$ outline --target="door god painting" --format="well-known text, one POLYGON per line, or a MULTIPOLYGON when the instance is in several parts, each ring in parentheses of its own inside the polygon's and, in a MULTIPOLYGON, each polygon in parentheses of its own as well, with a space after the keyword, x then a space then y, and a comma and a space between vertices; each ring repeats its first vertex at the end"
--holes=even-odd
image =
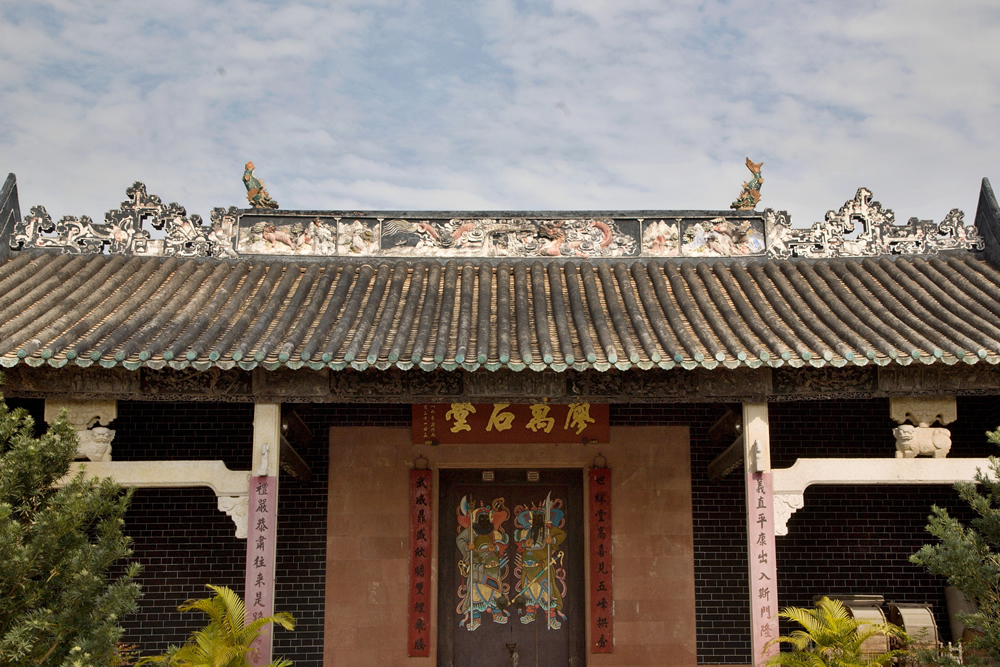
POLYGON ((560 547, 566 538, 564 513, 561 500, 552 500, 550 494, 541 505, 527 507, 520 505, 515 508, 515 527, 513 534, 516 548, 514 575, 517 580, 514 604, 518 608, 521 624, 533 623, 538 615, 544 615, 548 629, 559 629, 565 616, 562 610, 566 586, 565 581, 566 573, 562 565, 564 554, 560 547))
POLYGON ((488 508, 481 503, 476 508, 464 496, 458 507, 459 533, 456 540, 461 556, 458 565, 463 581, 458 590, 458 595, 461 600, 457 611, 463 615, 460 626, 472 632, 481 626, 483 613, 490 614, 494 623, 505 624, 510 619, 507 611, 509 584, 503 583, 509 570, 506 552, 509 544, 509 537, 502 526, 511 513, 505 508, 503 498, 494 499, 488 508))
POLYGON ((478 507, 465 496, 458 505, 458 534, 456 541, 460 556, 458 571, 461 578, 457 593, 460 600, 457 611, 461 617, 460 626, 472 632, 481 626, 484 614, 489 614, 495 624, 507 624, 514 608, 521 624, 527 625, 544 618, 547 629, 558 630, 566 618, 563 612, 563 600, 566 593, 566 572, 563 566, 564 555, 561 546, 567 537, 562 499, 553 500, 550 494, 541 504, 516 505, 514 513, 513 541, 515 546, 513 576, 514 590, 511 596, 511 584, 506 581, 510 572, 508 550, 511 538, 504 525, 511 516, 503 498, 494 499, 488 507, 480 501, 478 507))

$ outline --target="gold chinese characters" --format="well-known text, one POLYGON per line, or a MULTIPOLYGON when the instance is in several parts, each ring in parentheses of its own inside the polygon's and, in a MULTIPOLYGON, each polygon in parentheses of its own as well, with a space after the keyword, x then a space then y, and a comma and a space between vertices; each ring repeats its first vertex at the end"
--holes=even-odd
MULTIPOLYGON (((595 420, 590 414, 591 405, 587 403, 572 403, 567 406, 566 417, 562 427, 564 431, 570 431, 579 436, 590 424, 594 424, 595 420)), ((511 403, 495 403, 485 427, 486 432, 504 432, 519 426, 515 413, 509 410, 511 403)), ((553 407, 543 403, 530 405, 531 417, 523 424, 523 428, 536 432, 552 433, 557 423, 555 417, 549 415, 553 407)), ((476 407, 470 403, 452 403, 444 418, 449 423, 451 432, 456 433, 473 430, 469 421, 470 415, 476 413, 476 407)))

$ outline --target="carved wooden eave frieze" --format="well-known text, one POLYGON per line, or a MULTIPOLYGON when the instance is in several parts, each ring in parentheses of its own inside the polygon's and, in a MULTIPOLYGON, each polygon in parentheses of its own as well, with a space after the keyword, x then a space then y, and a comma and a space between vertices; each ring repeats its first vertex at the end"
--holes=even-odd
POLYGON ((762 211, 416 212, 284 211, 259 209, 213 208, 209 225, 177 203, 165 204, 139 181, 126 190, 127 199, 99 223, 86 216, 66 216, 54 222, 43 206, 32 207, 28 216, 16 223, 9 243, 12 249, 44 248, 69 253, 107 253, 128 255, 231 258, 259 256, 364 258, 383 257, 444 258, 723 258, 769 259, 858 257, 933 254, 948 250, 982 250, 985 242, 975 228, 964 224, 962 211, 954 209, 939 223, 913 218, 903 225, 896 225, 893 212, 880 206, 867 188, 859 188, 854 198, 808 229, 793 229, 787 212, 768 209, 762 211), (163 232, 155 239, 147 226, 163 232))
POLYGON ((970 366, 881 367, 745 369, 646 371, 488 372, 440 371, 428 372, 380 371, 238 370, 126 370, 121 368, 31 367, 20 365, 4 371, 3 393, 11 397, 232 402, 272 401, 284 403, 442 403, 473 399, 485 401, 534 402, 542 400, 610 403, 717 402, 859 399, 899 396, 974 395, 1000 395, 1000 368, 983 363, 970 366))

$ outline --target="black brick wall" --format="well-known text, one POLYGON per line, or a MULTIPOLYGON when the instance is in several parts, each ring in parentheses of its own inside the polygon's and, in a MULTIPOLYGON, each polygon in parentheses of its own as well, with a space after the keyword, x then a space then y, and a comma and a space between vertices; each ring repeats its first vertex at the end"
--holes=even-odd
MULTIPOLYGON (((162 651, 171 643, 182 643, 190 632, 204 623, 196 614, 179 614, 177 605, 192 597, 204 597, 205 583, 224 584, 242 593, 246 542, 235 538, 232 519, 218 510, 214 493, 208 489, 174 490, 139 490, 126 520, 135 542, 135 558, 148 567, 142 578, 144 595, 139 612, 126 621, 127 641, 138 644, 145 654, 162 651)), ((298 451, 311 467, 312 478, 304 484, 282 472, 281 479, 275 610, 291 612, 297 624, 295 632, 275 631, 275 654, 293 659, 297 666, 322 665, 328 449, 327 429, 331 426, 409 426, 410 405, 302 405, 297 411, 314 433, 313 443, 298 451)), ((119 460, 220 458, 232 469, 250 468, 253 407, 247 404, 164 403, 120 402, 113 455, 119 460)))
MULTIPOLYGON (((143 595, 138 612, 127 619, 125 641, 138 645, 144 656, 161 652, 171 644, 182 644, 190 632, 205 625, 205 617, 198 612, 180 613, 176 607, 188 599, 209 596, 206 584, 225 585, 242 594, 246 542, 234 536, 235 525, 227 515, 218 510, 215 493, 207 488, 186 489, 138 489, 126 518, 127 531, 134 540, 136 558, 145 568, 141 578, 143 595)), ((113 423, 116 433, 112 451, 113 460, 174 460, 221 459, 230 469, 248 469, 251 461, 253 405, 249 404, 122 402, 118 403, 118 419, 113 423)), ((294 499, 297 495, 294 489, 288 494, 294 499)))
MULTIPOLYGON (((913 486, 811 486, 805 493, 805 507, 791 516, 788 535, 777 539, 778 594, 780 606, 809 606, 815 594, 881 594, 889 601, 933 603, 941 639, 950 640, 942 581, 908 562, 908 556, 929 540, 924 528, 932 503, 946 507, 957 516, 969 518, 950 486, 913 486)), ((691 429, 697 637, 699 664, 750 663, 744 483, 739 471, 715 483, 707 478, 707 466, 725 447, 711 448, 707 429, 726 411, 722 405, 612 405, 612 425, 689 425, 691 429)), ((895 448, 888 399, 851 401, 771 403, 770 412, 772 467, 787 467, 800 457, 844 458, 893 456, 895 448)), ((996 453, 983 433, 1000 425, 997 397, 959 398, 957 422, 951 424, 954 457, 979 457, 996 453)))
MULTIPOLYGON (((825 593, 881 594, 899 602, 929 602, 934 605, 942 638, 949 639, 941 581, 907 562, 906 557, 927 540, 923 527, 933 502, 966 516, 953 491, 947 486, 814 487, 806 491, 805 508, 791 516, 788 536, 778 538, 778 586, 781 605, 809 605, 814 595, 825 593)), ((175 607, 188 598, 204 596, 204 583, 225 584, 242 593, 245 542, 234 537, 232 520, 217 509, 214 493, 207 489, 171 490, 139 490, 126 520, 135 544, 135 558, 145 565, 140 611, 126 620, 126 641, 138 644, 145 654, 161 651, 169 644, 183 642, 189 632, 203 624, 202 618, 178 613, 175 607)), ((707 479, 706 466, 724 447, 710 447, 706 432, 725 409, 718 404, 626 405, 611 406, 612 425, 687 425, 691 428, 698 658, 701 664, 750 662, 743 477, 737 472, 715 483, 707 479)), ((312 466, 313 479, 306 485, 282 474, 276 609, 292 612, 299 624, 295 633, 277 632, 276 654, 292 658, 298 666, 322 664, 322 634, 327 463, 326 433, 329 426, 409 426, 409 405, 302 405, 298 409, 317 437, 300 452, 312 466)), ((252 406, 244 404, 120 402, 113 455, 120 460, 221 458, 232 468, 249 468, 252 406)), ((894 448, 887 400, 864 401, 771 403, 772 465, 783 468, 799 457, 891 457, 894 448)), ((982 433, 1000 424, 1000 411, 995 397, 959 398, 959 421, 952 425, 953 456, 983 456, 994 453, 982 433)), ((42 401, 9 400, 10 405, 27 407, 41 422, 42 401)))
MULTIPOLYGON (((930 603, 933 607, 941 641, 952 640, 944 596, 944 580, 907 561, 909 556, 932 539, 924 529, 932 505, 945 506, 953 515, 968 521, 971 513, 949 485, 905 485, 897 486, 812 486, 805 491, 805 506, 790 517, 788 535, 777 539, 778 582, 781 606, 808 606, 817 594, 882 594, 887 602, 930 603)), ((772 466, 785 468, 800 457, 853 457, 890 456, 895 448, 887 399, 872 401, 848 401, 818 405, 814 403, 792 403, 771 405, 772 466), (824 425, 820 428, 809 429, 810 416, 824 425)), ((953 444, 950 457, 984 457, 998 453, 986 440, 985 432, 999 426, 996 397, 958 398, 958 420, 950 426, 953 444)), ((782 626, 783 633, 793 628, 782 626)))

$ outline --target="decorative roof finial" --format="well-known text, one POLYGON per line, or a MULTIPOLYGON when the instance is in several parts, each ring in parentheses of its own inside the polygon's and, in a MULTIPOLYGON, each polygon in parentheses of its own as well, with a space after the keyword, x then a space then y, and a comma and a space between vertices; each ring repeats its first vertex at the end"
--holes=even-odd
POLYGON ((244 184, 247 190, 247 199, 253 208, 264 208, 275 209, 279 208, 278 203, 271 198, 262 182, 254 175, 254 165, 252 161, 248 161, 245 166, 245 171, 243 177, 244 184))
POLYGON ((746 160, 746 166, 751 172, 753 176, 748 182, 744 182, 742 191, 736 201, 731 204, 731 208, 737 210, 753 210, 760 199, 760 189, 764 181, 761 175, 761 169, 763 162, 759 163, 753 163, 748 156, 746 160))

